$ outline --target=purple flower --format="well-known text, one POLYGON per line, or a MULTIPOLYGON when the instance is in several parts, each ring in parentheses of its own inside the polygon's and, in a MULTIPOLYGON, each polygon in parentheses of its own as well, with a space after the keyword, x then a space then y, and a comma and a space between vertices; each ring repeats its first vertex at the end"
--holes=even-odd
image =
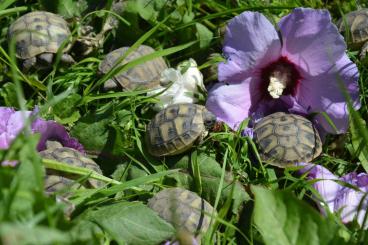
POLYGON ((252 140, 254 137, 254 132, 253 128, 248 127, 244 129, 241 133, 242 136, 251 138, 252 140))
POLYGON ((359 98, 358 78, 359 74, 356 65, 345 55, 346 45, 343 38, 339 33, 336 27, 332 22, 328 11, 302 8, 297 8, 290 14, 282 18, 277 27, 280 31, 280 36, 275 28, 261 13, 253 12, 244 12, 230 21, 226 31, 223 51, 228 62, 219 64, 218 75, 219 83, 214 86, 209 93, 206 106, 220 119, 235 130, 243 120, 250 116, 255 120, 275 112, 282 111, 305 115, 312 113, 326 112, 336 126, 338 132, 333 129, 321 113, 314 117, 317 128, 322 132, 338 133, 346 132, 348 125, 348 115, 347 104, 342 91, 345 87, 353 102, 355 110, 360 107, 359 98))
MULTIPOLYGON (((365 217, 368 206, 368 174, 364 173, 357 174, 356 172, 349 173, 339 178, 333 174, 327 169, 321 166, 308 163, 300 163, 299 166, 306 166, 298 172, 307 174, 308 179, 318 179, 318 181, 312 185, 318 192, 323 200, 317 200, 322 212, 325 210, 319 201, 323 201, 328 207, 330 211, 339 214, 343 222, 347 223, 357 219, 358 224, 362 225, 365 217)), ((364 228, 368 228, 368 220, 367 220, 364 228)))
MULTIPOLYGON (((84 152, 83 146, 74 138, 70 137, 65 128, 61 125, 53 121, 47 121, 40 118, 36 118, 31 124, 31 129, 32 133, 40 133, 41 137, 39 142, 37 146, 37 150, 40 151, 46 149, 46 141, 49 140, 59 141, 63 146, 70 147, 82 152, 84 152)), ((37 112, 36 110, 32 112, 30 111, 26 111, 22 113, 21 111, 15 111, 14 109, 6 107, 0 107, 0 149, 8 149, 12 142, 21 131, 23 129, 25 120, 37 112)))

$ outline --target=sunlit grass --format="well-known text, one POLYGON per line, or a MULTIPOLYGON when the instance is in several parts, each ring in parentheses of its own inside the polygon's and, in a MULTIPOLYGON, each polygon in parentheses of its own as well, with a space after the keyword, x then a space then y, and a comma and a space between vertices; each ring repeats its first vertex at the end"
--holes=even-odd
MULTIPOLYGON (((218 216, 212 216, 212 225, 202 244, 259 244, 264 242, 252 219, 252 208, 254 197, 250 189, 252 185, 260 185, 272 190, 286 190, 295 194, 298 198, 311 204, 312 196, 316 194, 311 187, 312 183, 299 176, 292 170, 282 170, 262 163, 252 140, 225 126, 218 131, 212 131, 202 144, 186 154, 174 157, 154 158, 148 154, 144 140, 146 125, 155 113, 151 106, 157 99, 145 96, 145 91, 124 91, 106 92, 101 89, 101 85, 119 71, 126 70, 145 61, 161 56, 173 67, 179 62, 193 56, 203 69, 214 63, 207 58, 213 53, 221 53, 222 41, 219 30, 229 19, 245 10, 255 10, 263 12, 275 22, 293 8, 299 6, 330 9, 334 20, 340 17, 341 11, 346 13, 357 8, 356 1, 321 1, 317 0, 237 1, 212 0, 208 1, 156 1, 166 7, 156 11, 150 4, 155 1, 143 1, 148 7, 139 14, 129 13, 134 17, 127 20, 132 26, 119 19, 120 26, 109 34, 103 47, 88 57, 79 57, 77 63, 69 67, 55 66, 52 71, 39 71, 24 75, 15 57, 15 46, 7 41, 7 27, 19 16, 29 9, 42 9, 44 1, 5 1, 0 4, 0 22, 2 29, 0 33, 0 105, 31 111, 37 106, 42 117, 60 122, 84 145, 88 154, 100 164, 105 176, 83 169, 75 168, 55 162, 40 159, 35 149, 38 136, 29 136, 26 131, 13 143, 10 149, 0 151, 0 160, 18 160, 26 163, 17 168, 0 168, 0 222, 7 225, 0 228, 0 241, 16 239, 17 234, 9 235, 10 231, 19 230, 27 233, 23 241, 45 243, 84 243, 88 242, 109 244, 114 238, 92 222, 91 213, 101 208, 118 203, 144 203, 162 188, 170 186, 181 186, 196 192, 208 200, 217 208, 218 216), (83 189, 71 190, 69 201, 63 202, 53 196, 44 196, 43 189, 44 167, 78 174, 80 183, 90 177, 103 181, 106 185, 98 189, 83 189), (152 45, 157 51, 125 65, 116 67, 104 76, 98 74, 98 66, 105 55, 110 51, 125 45, 131 46, 131 53, 142 43, 152 45), (71 204, 75 210, 71 216, 65 215, 71 204), (202 31, 198 24, 203 25, 212 35, 202 31), (144 11, 153 8, 152 15, 144 11)), ((335 136, 327 138, 322 154, 316 161, 340 176, 355 170, 365 172, 368 158, 368 130, 364 122, 368 117, 368 69, 365 61, 360 61, 354 51, 350 56, 357 63, 360 73, 361 108, 358 112, 350 111, 352 128, 348 134, 341 139, 335 136)), ((338 218, 332 215, 349 245, 367 242, 366 232, 354 224, 345 228, 338 218)), ((97 11, 83 20, 99 27, 104 11, 97 11)))

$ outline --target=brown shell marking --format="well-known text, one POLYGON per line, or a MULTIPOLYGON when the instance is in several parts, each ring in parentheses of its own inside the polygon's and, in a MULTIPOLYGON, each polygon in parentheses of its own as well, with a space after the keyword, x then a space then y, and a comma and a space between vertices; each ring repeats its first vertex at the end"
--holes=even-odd
POLYGON ((278 112, 265 117, 254 126, 254 138, 259 148, 261 156, 264 161, 268 161, 272 165, 283 167, 299 162, 310 162, 322 152, 322 144, 318 133, 309 120, 301 116, 290 114, 286 114, 282 112, 278 112))
MULTIPOLYGON (((147 89, 154 88, 159 86, 161 74, 167 67, 166 63, 162 57, 158 57, 133 67, 125 72, 119 73, 112 78, 121 85, 125 89, 129 90, 133 90, 137 88, 143 88, 147 89)), ((121 56, 122 57, 130 47, 123 47, 113 51, 109 53, 101 63, 99 67, 100 72, 104 74, 108 73, 112 68, 121 56)), ((153 48, 145 45, 141 45, 134 51, 127 56, 119 65, 123 65, 129 62, 141 57, 156 52, 153 48)))
MULTIPOLYGON (((16 47, 16 55, 18 58, 25 59, 31 58, 43 53, 56 53, 61 45, 71 34, 66 21, 61 17, 55 14, 43 11, 35 11, 24 15, 19 18, 10 26, 8 34, 9 41, 10 40, 15 37, 16 47)), ((65 51, 70 47, 67 47, 63 50, 65 51)))
POLYGON ((189 149, 205 130, 202 113, 205 108, 203 105, 189 104, 176 104, 169 106, 165 109, 161 110, 148 124, 146 137, 149 153, 155 156, 174 155, 179 154, 189 149))
POLYGON ((182 188, 168 188, 159 192, 148 201, 148 206, 159 214, 159 216, 174 226, 178 230, 183 229, 191 234, 195 235, 199 233, 204 233, 208 230, 210 223, 210 216, 214 209, 210 204, 195 193, 182 188))
MULTIPOLYGON (((48 149, 40 152, 41 157, 69 164, 74 166, 86 168, 93 170, 100 174, 102 174, 100 167, 91 159, 86 157, 78 151, 74 149, 66 147, 62 147, 54 149, 48 149)), ((81 178, 81 176, 75 176, 67 174, 66 173, 48 169, 45 178, 45 190, 50 193, 53 192, 58 191, 68 186, 72 185, 75 179, 81 178)), ((88 179, 86 183, 95 188, 101 187, 102 183, 94 179, 88 179)))
POLYGON ((349 27, 349 31, 351 40, 353 45, 360 46, 367 41, 368 41, 368 9, 363 9, 359 10, 353 11, 347 14, 337 22, 337 26, 338 26, 340 32, 344 33, 345 31, 345 26, 349 27))

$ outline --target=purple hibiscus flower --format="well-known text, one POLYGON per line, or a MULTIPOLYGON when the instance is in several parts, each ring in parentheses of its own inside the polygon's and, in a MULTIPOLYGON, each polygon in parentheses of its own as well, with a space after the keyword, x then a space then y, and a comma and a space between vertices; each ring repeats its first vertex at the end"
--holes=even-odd
MULTIPOLYGON (((65 128, 61 125, 53 121, 47 121, 40 118, 36 118, 31 124, 31 129, 32 133, 40 133, 41 137, 37 146, 37 150, 40 151, 46 149, 46 141, 49 140, 59 141, 62 145, 68 147, 73 148, 81 152, 85 152, 83 146, 74 138, 70 137, 65 128)), ((21 111, 15 111, 14 109, 6 107, 0 107, 0 149, 8 149, 12 142, 21 131, 23 129, 25 120, 37 112, 36 110, 32 112, 30 111, 26 111, 22 113, 21 111)))
MULTIPOLYGON (((356 172, 349 173, 339 178, 322 166, 306 163, 301 163, 298 165, 305 167, 298 171, 301 173, 307 173, 308 179, 318 179, 318 181, 312 185, 318 192, 323 200, 316 199, 321 211, 325 214, 325 210, 322 204, 326 204, 330 211, 339 214, 342 220, 342 222, 347 223, 356 219, 358 223, 362 226, 363 224, 368 206, 368 174, 362 173, 357 174, 356 172), (346 183, 348 185, 344 185, 342 182, 346 183), (356 187, 354 188, 350 187, 349 185, 356 187)), ((368 219, 365 223, 364 228, 368 228, 368 219)))
POLYGON ((352 100, 355 109, 360 109, 358 79, 359 75, 356 65, 345 55, 346 45, 343 38, 339 33, 336 27, 332 22, 328 11, 302 8, 296 8, 290 14, 282 18, 278 24, 279 34, 272 24, 259 12, 244 12, 230 21, 226 30, 223 52, 228 61, 219 64, 218 71, 218 78, 220 82, 210 90, 206 106, 211 111, 220 119, 235 130, 243 120, 250 116, 255 120, 272 113, 281 111, 305 115, 315 112, 314 122, 321 133, 344 133, 348 128, 348 113, 346 100, 342 91, 346 89, 352 100), (320 112, 326 112, 337 128, 338 132, 335 131, 320 112))

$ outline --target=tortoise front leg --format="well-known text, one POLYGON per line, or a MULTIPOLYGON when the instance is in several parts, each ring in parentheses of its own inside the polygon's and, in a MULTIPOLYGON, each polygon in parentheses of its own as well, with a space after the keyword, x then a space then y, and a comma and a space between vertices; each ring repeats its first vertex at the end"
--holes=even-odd
POLYGON ((364 44, 361 50, 360 54, 360 58, 361 60, 365 58, 368 51, 368 42, 364 43, 364 44))
POLYGON ((26 72, 31 68, 35 66, 37 62, 37 58, 35 57, 30 57, 32 58, 25 59, 22 64, 22 68, 23 72, 26 72))
POLYGON ((74 63, 76 63, 74 59, 68 54, 64 53, 61 57, 61 62, 66 65, 76 64, 74 63))
POLYGON ((52 66, 53 61, 54 57, 54 54, 52 53, 41 53, 43 54, 39 54, 37 57, 39 61, 39 65, 43 67, 48 67, 52 66))

